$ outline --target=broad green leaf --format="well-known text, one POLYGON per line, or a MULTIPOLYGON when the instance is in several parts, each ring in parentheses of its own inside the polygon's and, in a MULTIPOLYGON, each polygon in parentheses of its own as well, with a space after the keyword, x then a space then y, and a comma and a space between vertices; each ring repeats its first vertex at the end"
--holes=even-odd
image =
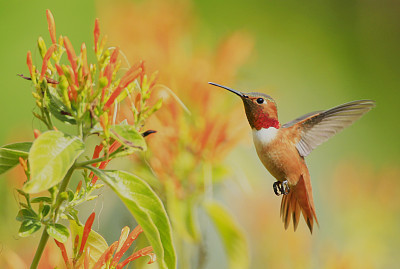
POLYGON ((38 215, 31 209, 21 209, 18 213, 16 219, 16 220, 20 221, 31 220, 39 220, 38 215))
POLYGON ((28 160, 30 164, 31 179, 24 185, 23 190, 28 193, 34 193, 46 190, 58 183, 62 180, 75 161, 84 150, 84 145, 80 138, 68 135, 58 131, 49 131, 40 135, 34 142, 30 150, 28 160))
POLYGON ((229 264, 228 268, 236 269, 240 269, 249 268, 249 251, 246 239, 244 235, 241 230, 228 211, 221 205, 215 201, 209 201, 204 203, 204 206, 208 214, 214 223, 220 235, 227 254, 229 260, 229 264))
POLYGON ((32 142, 23 142, 19 143, 9 144, 0 148, 0 174, 1 174, 7 171, 19 163, 19 157, 21 157, 25 159, 28 158, 29 149, 31 148, 32 142))
POLYGON ((46 229, 47 233, 52 237, 58 241, 62 243, 65 243, 67 240, 69 236, 69 232, 67 228, 65 226, 55 223, 57 224, 49 224, 46 229))
POLYGON ((23 221, 20 227, 18 234, 22 237, 26 237, 32 234, 37 231, 41 228, 41 224, 40 221, 36 220, 27 220, 23 221))
POLYGON ((146 150, 147 146, 145 141, 142 135, 131 125, 114 125, 116 126, 112 126, 111 130, 110 130, 112 137, 121 143, 129 148, 139 149, 142 150, 146 150))
POLYGON ((172 240, 172 233, 171 228, 166 211, 161 201, 148 184, 133 174, 121 171, 103 171, 91 166, 86 167, 94 172, 97 176, 110 186, 117 194, 125 204, 144 231, 146 236, 153 248, 160 268, 176 268, 176 260, 175 251, 172 240))
MULTIPOLYGON (((99 259, 103 253, 108 247, 107 243, 103 237, 95 231, 91 230, 88 237, 85 247, 85 249, 90 248, 90 267, 92 267, 99 259)), ((70 226, 72 238, 73 243, 77 234, 79 237, 79 242, 78 246, 80 246, 80 244, 82 237, 84 227, 83 226, 79 226, 75 221, 70 221, 70 226)), ((82 255, 81 259, 83 259, 85 255, 82 255)))

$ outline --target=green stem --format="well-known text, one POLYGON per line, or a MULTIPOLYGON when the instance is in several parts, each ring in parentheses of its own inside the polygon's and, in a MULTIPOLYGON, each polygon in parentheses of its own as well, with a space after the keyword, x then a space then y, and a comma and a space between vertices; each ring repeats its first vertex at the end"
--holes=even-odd
POLYGON ((100 158, 92 159, 87 161, 79 162, 81 163, 76 163, 76 168, 81 168, 87 165, 104 161, 108 159, 106 156, 102 156, 104 157, 98 157, 100 158))
POLYGON ((31 265, 30 268, 32 269, 36 269, 40 260, 41 256, 43 252, 49 236, 46 230, 46 227, 45 227, 42 234, 38 247, 31 265))
MULTIPOLYGON (((47 243, 49 236, 46 230, 47 226, 43 229, 42 235, 40 241, 33 260, 30 268, 32 269, 36 269, 40 260, 42 254, 47 243)), ((74 164, 68 171, 63 180, 59 189, 56 200, 60 199, 60 194, 65 191, 71 178, 73 172, 75 168, 74 164)), ((58 208, 56 208, 55 211, 54 216, 56 216, 58 212, 58 208)))

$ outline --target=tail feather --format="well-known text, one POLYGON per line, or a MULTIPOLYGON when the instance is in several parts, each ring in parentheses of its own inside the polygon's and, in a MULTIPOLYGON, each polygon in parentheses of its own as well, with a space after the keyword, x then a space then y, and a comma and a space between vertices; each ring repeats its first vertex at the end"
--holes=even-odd
POLYGON ((311 182, 308 173, 301 176, 299 180, 295 186, 291 187, 289 194, 282 196, 281 209, 280 214, 284 223, 285 229, 287 229, 290 223, 291 219, 293 219, 293 224, 295 232, 296 231, 300 217, 300 212, 302 213, 305 220, 312 234, 313 229, 314 219, 318 226, 319 226, 315 211, 312 194, 311 182))

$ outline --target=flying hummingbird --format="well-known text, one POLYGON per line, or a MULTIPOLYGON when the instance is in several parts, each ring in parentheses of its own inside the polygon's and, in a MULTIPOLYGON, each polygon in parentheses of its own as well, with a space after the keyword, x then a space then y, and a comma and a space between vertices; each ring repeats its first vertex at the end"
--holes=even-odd
POLYGON ((375 106, 375 102, 371 100, 359 100, 346 103, 324 111, 311 112, 283 125, 278 121, 277 107, 275 101, 268 95, 256 92, 244 93, 209 81, 209 84, 223 88, 237 95, 242 99, 248 121, 252 129, 253 139, 258 156, 265 167, 277 180, 273 185, 273 189, 276 195, 283 195, 280 212, 286 230, 292 218, 295 231, 299 221, 301 212, 312 234, 314 221, 318 224, 313 199, 310 175, 304 159, 311 151, 337 133, 357 120, 375 106))

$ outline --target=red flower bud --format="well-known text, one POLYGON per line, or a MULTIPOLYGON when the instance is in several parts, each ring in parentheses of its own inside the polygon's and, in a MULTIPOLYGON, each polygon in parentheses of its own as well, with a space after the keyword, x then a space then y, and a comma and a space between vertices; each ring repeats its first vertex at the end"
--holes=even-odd
POLYGON ((55 239, 54 240, 56 244, 60 249, 63 259, 68 269, 69 267, 70 269, 70 265, 68 257, 65 246, 64 244, 60 242, 55 239))
POLYGON ((44 77, 48 66, 48 61, 49 61, 51 56, 55 50, 56 49, 56 45, 54 43, 47 51, 43 59, 42 69, 41 72, 40 79, 41 81, 44 77))
POLYGON ((97 17, 95 21, 94 34, 94 39, 95 51, 97 54, 98 48, 98 44, 100 33, 99 20, 97 17))
POLYGON ((124 89, 131 83, 142 73, 142 69, 136 65, 134 65, 129 69, 121 79, 120 83, 111 95, 104 106, 103 111, 106 111, 113 103, 122 91, 124 89))
POLYGON ((153 248, 150 246, 149 246, 137 251, 121 263, 116 266, 116 269, 121 269, 125 266, 130 262, 139 258, 143 256, 150 256, 150 261, 148 262, 149 264, 155 262, 156 258, 155 254, 153 252, 153 248))
POLYGON ((41 133, 39 130, 35 129, 34 130, 34 136, 36 140, 40 135, 41 133))
POLYGON ((93 212, 88 218, 85 224, 83 231, 81 243, 80 248, 78 254, 78 256, 82 255, 87 240, 93 224, 95 216, 95 212, 93 212))
POLYGON ((27 63, 29 70, 31 78, 33 77, 33 67, 32 60, 32 56, 30 51, 28 51, 27 56, 27 63))
POLYGON ((68 37, 64 37, 64 45, 67 53, 68 59, 71 65, 73 72, 75 76, 75 85, 78 86, 79 86, 78 81, 78 76, 76 59, 77 59, 74 49, 68 37))
POLYGON ((56 30, 55 25, 54 18, 50 10, 48 8, 46 11, 47 20, 48 24, 48 28, 53 45, 57 43, 56 36, 56 30))

